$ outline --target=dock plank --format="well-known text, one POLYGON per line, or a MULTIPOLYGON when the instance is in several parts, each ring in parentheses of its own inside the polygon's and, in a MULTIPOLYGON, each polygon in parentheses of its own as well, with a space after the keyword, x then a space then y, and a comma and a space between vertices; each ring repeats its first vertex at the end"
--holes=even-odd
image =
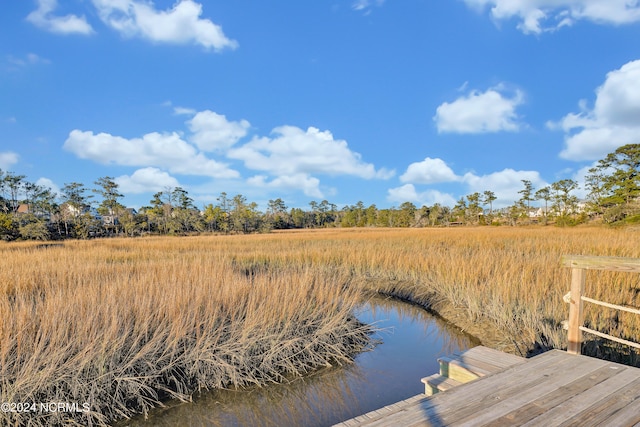
MULTIPOLYGON (((610 379, 612 375, 607 378, 601 367, 595 375, 595 380, 590 380, 591 375, 581 375, 579 379, 571 381, 572 375, 563 375, 554 377, 531 388, 523 390, 493 406, 481 410, 467 418, 464 422, 454 424, 468 427, 480 425, 491 424, 493 421, 532 403, 539 399, 544 399, 552 394, 556 399, 548 401, 550 407, 555 408, 559 405, 570 405, 573 398, 578 391, 588 391, 596 384, 605 382, 610 379)), ((522 424, 526 422, 527 414, 521 412, 519 417, 514 417, 509 425, 515 422, 522 424)), ((534 425, 542 425, 540 420, 535 418, 534 425)), ((555 419, 543 424, 554 425, 555 419)), ((543 414, 547 414, 551 411, 547 409, 543 414)), ((579 370, 575 370, 570 373, 575 374, 579 370)), ((566 414, 562 416, 566 419, 566 414)))
MULTIPOLYGON (((375 426, 398 426, 410 425, 418 419, 426 418, 430 425, 446 425, 459 417, 470 415, 493 402, 498 392, 508 396, 516 389, 529 386, 533 383, 541 382, 539 378, 532 376, 528 369, 522 369, 523 365, 518 365, 512 369, 522 368, 513 374, 515 379, 512 383, 508 384, 503 381, 495 381, 493 377, 488 377, 465 384, 448 391, 446 395, 438 394, 428 399, 422 400, 413 405, 406 407, 401 411, 391 415, 385 419, 380 418, 366 425, 375 426), (493 393, 479 393, 477 390, 481 382, 485 384, 481 389, 488 387, 493 393)), ((560 354, 551 354, 537 360, 531 359, 529 369, 536 370, 538 366, 547 363, 552 363, 558 359, 568 367, 573 364, 573 360, 563 360, 560 354)), ((553 369, 547 368, 550 374, 553 369)))
MULTIPOLYGON (((620 389, 618 393, 612 394, 591 407, 587 413, 581 413, 564 422, 562 425, 576 425, 587 427, 593 427, 600 426, 606 423, 610 423, 621 415, 630 422, 640 422, 640 379, 637 379, 620 389), (633 413, 625 414, 627 410, 633 410, 633 413), (635 414, 637 416, 634 421, 631 416, 635 414)), ((615 423, 610 425, 616 425, 615 423)))
POLYGON ((450 391, 446 399, 442 396, 439 401, 437 394, 433 399, 434 408, 442 419, 446 419, 450 422, 457 421, 475 413, 483 408, 490 407, 500 402, 504 399, 517 393, 535 386, 548 380, 557 369, 575 369, 573 361, 565 359, 554 353, 540 356, 526 364, 516 366, 506 371, 510 373, 510 381, 505 381, 499 374, 469 383, 450 391), (463 402, 464 406, 460 407, 463 402))
POLYGON ((483 346, 476 346, 464 352, 464 356, 466 356, 486 363, 497 367, 504 368, 517 364, 525 362, 525 358, 491 349, 483 346))
MULTIPOLYGON (((640 425, 640 399, 636 399, 628 404, 612 415, 606 418, 606 423, 613 426, 636 426, 640 425)), ((579 427, 581 425, 579 420, 571 426, 579 427)), ((598 425, 597 423, 592 425, 598 425)))
POLYGON ((587 390, 597 384, 613 376, 622 371, 613 370, 608 367, 601 367, 590 375, 582 377, 532 401, 527 404, 520 406, 512 411, 488 423, 487 426, 496 427, 502 426, 507 427, 512 426, 515 420, 524 423, 529 421, 545 413, 551 409, 569 399, 576 394, 587 390))
POLYGON ((585 417, 593 411, 597 413, 599 411, 598 404, 603 401, 610 399, 613 395, 617 399, 619 394, 623 394, 623 388, 638 378, 640 378, 640 374, 632 376, 628 375, 621 375, 597 385, 590 389, 566 401, 528 423, 529 426, 540 425, 541 423, 549 425, 560 425, 572 419, 578 420, 583 417, 585 417))
MULTIPOLYGON (((640 422, 640 369, 579 355, 571 355, 562 351, 554 350, 521 362, 513 358, 508 362, 515 363, 499 372, 456 387, 446 392, 429 397, 419 395, 394 405, 388 405, 387 410, 373 413, 357 425, 376 427, 405 426, 473 426, 479 425, 500 426, 524 425, 539 426, 592 426, 603 425, 630 426, 640 422)), ((488 364, 492 351, 479 350, 466 359, 488 364)))

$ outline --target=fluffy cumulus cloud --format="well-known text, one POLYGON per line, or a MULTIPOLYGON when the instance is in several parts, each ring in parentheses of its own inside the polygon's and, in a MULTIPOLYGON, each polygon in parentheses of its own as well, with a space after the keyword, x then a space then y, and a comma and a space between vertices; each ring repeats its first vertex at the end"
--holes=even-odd
POLYGON ((14 152, 6 151, 8 152, 0 152, 0 169, 2 169, 5 171, 12 166, 18 162, 18 158, 19 158, 18 154, 14 152))
POLYGON ((524 102, 523 92, 517 90, 510 97, 502 84, 484 92, 472 91, 467 95, 462 96, 451 102, 445 102, 439 106, 433 119, 436 124, 439 133, 457 133, 466 134, 508 131, 518 131, 521 126, 518 122, 518 116, 515 109, 524 102))
POLYGON ((245 136, 250 125, 248 121, 242 120, 238 122, 228 121, 224 115, 221 115, 209 110, 196 113, 194 117, 187 123, 193 135, 191 139, 202 151, 221 151, 229 148, 233 145, 240 139, 245 136))
POLYGON ((316 178, 304 173, 297 173, 299 174, 287 175, 281 175, 269 181, 269 177, 262 175, 257 175, 247 179, 247 183, 255 187, 282 190, 301 190, 306 195, 310 197, 319 198, 325 197, 323 193, 320 189, 320 181, 316 178))
POLYGON ((119 185, 119 189, 126 194, 138 194, 142 193, 163 191, 166 187, 174 188, 180 186, 177 180, 166 172, 154 167, 148 167, 136 170, 131 176, 123 175, 115 178, 115 182, 119 185))
POLYGON ((29 14, 26 19, 30 22, 38 27, 51 32, 61 34, 80 34, 87 35, 93 33, 93 29, 84 16, 78 16, 73 14, 69 14, 61 16, 55 14, 54 11, 58 8, 58 4, 57 0, 37 0, 38 5, 37 9, 29 14))
POLYGON ((536 189, 549 185, 540 177, 539 171, 518 171, 508 168, 501 171, 495 172, 485 175, 477 175, 473 173, 468 173, 463 176, 462 181, 467 185, 469 193, 477 192, 482 193, 488 190, 494 192, 497 198, 493 205, 495 207, 506 206, 511 204, 516 200, 520 199, 521 195, 517 193, 524 188, 522 180, 530 181, 536 189))
POLYGON ((242 160, 247 168, 255 170, 265 171, 278 176, 293 176, 300 174, 350 175, 367 179, 376 178, 388 178, 394 173, 383 169, 377 171, 373 165, 362 161, 360 154, 350 150, 345 140, 336 140, 330 132, 311 127, 305 130, 292 126, 283 126, 274 129, 272 133, 273 137, 255 137, 249 142, 240 147, 229 150, 227 157, 242 160))
POLYGON ((427 157, 423 161, 410 164, 405 173, 400 176, 400 181, 421 184, 428 184, 457 181, 460 179, 446 163, 442 159, 436 158, 431 158, 427 157))
POLYGON ((518 28, 525 33, 535 34, 555 30, 564 26, 569 26, 579 20, 587 20, 598 23, 619 25, 631 23, 640 21, 640 3, 636 0, 464 0, 467 5, 481 11, 489 7, 493 18, 497 20, 506 20, 514 18, 519 21, 518 28))
POLYGON ((387 197, 389 201, 401 203, 407 200, 418 205, 431 205, 438 203, 452 207, 457 202, 452 195, 428 188, 421 191, 415 187, 420 184, 427 185, 438 183, 456 183, 463 188, 463 195, 470 194, 476 192, 493 191, 498 199, 493 206, 498 207, 510 205, 522 196, 517 192, 524 188, 523 180, 531 181, 535 188, 541 188, 547 185, 537 171, 518 171, 508 168, 504 170, 483 175, 478 175, 472 171, 462 175, 458 175, 441 159, 427 157, 424 161, 411 163, 404 174, 400 176, 400 181, 407 183, 399 187, 389 189, 387 197))
POLYGON ((141 138, 129 139, 105 133, 94 134, 90 131, 72 130, 64 144, 64 148, 80 158, 89 159, 102 164, 113 164, 129 166, 158 167, 167 169, 173 173, 206 176, 218 178, 234 178, 239 176, 238 172, 229 168, 227 164, 221 163, 207 157, 193 146, 181 139, 177 133, 163 134, 154 132, 145 135, 141 138))
POLYGON ((61 191, 58 185, 55 184, 51 179, 43 177, 40 177, 35 183, 40 186, 46 188, 50 189, 53 193, 60 194, 61 194, 61 191))
POLYGON ((455 204, 455 200, 452 195, 432 189, 428 189, 422 192, 418 192, 413 184, 406 184, 399 187, 388 189, 387 201, 398 203, 411 202, 419 206, 428 205, 426 206, 431 206, 437 203, 446 206, 452 206, 455 204))
POLYGON ((208 19, 202 17, 202 5, 191 0, 182 0, 178 2, 169 10, 156 10, 152 2, 137 0, 92 0, 102 21, 126 37, 141 37, 157 43, 188 44, 190 43, 200 45, 207 49, 218 51, 225 49, 233 49, 237 47, 237 42, 226 37, 221 27, 208 19))
POLYGON ((353 176, 365 179, 388 179, 396 173, 382 168, 376 169, 373 164, 364 162, 359 154, 350 149, 346 141, 334 139, 331 132, 310 127, 306 131, 294 126, 284 126, 275 128, 269 138, 256 136, 244 143, 238 142, 249 133, 250 125, 247 120, 229 121, 225 116, 209 110, 197 112, 185 108, 184 114, 193 116, 184 123, 191 133, 181 132, 164 133, 152 132, 137 138, 127 138, 106 133, 97 133, 77 129, 70 132, 63 148, 81 158, 108 165, 112 164, 140 168, 131 175, 123 175, 116 179, 124 192, 133 194, 160 190, 179 185, 174 175, 202 176, 229 180, 261 190, 299 191, 310 197, 322 198, 326 193, 333 194, 335 189, 321 186, 319 175, 340 176, 353 176), (243 162, 249 178, 240 182, 240 173, 228 165, 232 162, 243 162), (229 163, 224 163, 221 159, 226 159, 229 163))
MULTIPOLYGON (((171 9, 163 10, 157 10, 152 1, 140 0, 92 0, 93 7, 97 10, 97 14, 104 23, 126 37, 141 37, 156 43, 185 44, 194 44, 216 51, 227 49, 235 49, 238 45, 236 41, 226 37, 221 27, 209 19, 201 17, 203 10, 202 5, 192 0, 178 0, 171 9)), ((27 21, 47 31, 62 34, 92 34, 94 30, 85 17, 72 14, 61 15, 56 13, 58 6, 57 0, 37 0, 38 7, 27 16, 27 21)))
POLYGON ((565 147, 559 156, 569 160, 579 161, 598 160, 622 145, 637 143, 640 139, 640 70, 640 60, 636 60, 623 65, 620 69, 609 72, 606 77, 604 84, 596 90, 596 100, 592 109, 587 108, 585 103, 581 102, 581 112, 568 114, 558 123, 549 123, 550 127, 560 127, 566 132, 565 147))

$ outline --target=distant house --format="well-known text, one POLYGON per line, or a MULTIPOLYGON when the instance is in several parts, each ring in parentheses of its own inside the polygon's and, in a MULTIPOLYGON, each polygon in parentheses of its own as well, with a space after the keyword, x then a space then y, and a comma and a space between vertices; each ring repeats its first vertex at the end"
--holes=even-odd
POLYGON ((118 222, 118 218, 116 215, 112 215, 106 214, 108 215, 104 215, 101 217, 102 221, 103 224, 108 226, 112 225, 116 225, 120 222, 118 222))
POLYGON ((60 207, 60 212, 63 217, 66 216, 76 217, 84 214, 89 213, 93 218, 98 220, 102 220, 101 216, 96 209, 88 205, 84 205, 80 207, 75 206, 68 203, 63 203, 60 207))
POLYGON ((29 204, 24 204, 24 203, 19 205, 16 212, 18 213, 25 214, 32 213, 32 211, 29 204))
POLYGON ((530 209, 528 213, 528 217, 533 219, 537 218, 541 218, 545 216, 545 209, 542 207, 536 209, 534 208, 530 209))
POLYGON ((16 211, 17 214, 32 214, 39 218, 43 219, 48 220, 50 219, 50 215, 48 212, 44 212, 41 210, 35 209, 34 210, 32 205, 24 203, 23 203, 18 206, 18 207, 16 211))
MULTIPOLYGON (((109 226, 115 225, 119 225, 120 223, 119 219, 119 215, 111 213, 111 214, 102 215, 101 219, 102 219, 103 224, 109 226)), ((125 207, 124 212, 130 214, 134 217, 138 213, 135 208, 126 208, 125 207)))

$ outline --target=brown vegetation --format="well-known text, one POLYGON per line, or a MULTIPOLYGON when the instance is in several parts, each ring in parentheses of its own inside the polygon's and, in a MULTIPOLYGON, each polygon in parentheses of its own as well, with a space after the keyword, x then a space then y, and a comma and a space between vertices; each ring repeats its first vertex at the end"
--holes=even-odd
MULTIPOLYGON (((577 254, 640 257, 637 230, 584 227, 564 229, 538 227, 486 228, 442 229, 372 229, 324 230, 253 235, 75 241, 43 248, 31 243, 0 245, 0 371, 1 401, 90 402, 92 413, 76 415, 77 423, 108 422, 152 407, 168 396, 187 399, 189 393, 202 387, 212 388, 280 381, 289 373, 303 374, 319 366, 345 361, 367 345, 367 329, 355 322, 350 311, 365 293, 382 293, 412 300, 439 312, 497 349, 525 353, 538 347, 566 348, 566 337, 559 323, 567 317, 568 309, 561 298, 569 289, 570 271, 559 264, 562 254, 577 254)), ((587 295, 613 303, 638 306, 640 275, 604 272, 588 272, 587 295)), ((640 321, 601 308, 587 311, 587 324, 626 338, 639 336, 640 321)), ((63 420, 70 414, 39 414, 40 419, 31 414, 29 420, 42 424, 63 420)), ((25 419, 16 414, 1 414, 7 423, 25 419)))
POLYGON ((227 239, 164 239, 68 242, 62 247, 42 248, 34 244, 6 245, 0 246, 0 401, 5 402, 45 402, 90 403, 91 413, 50 413, 39 411, 24 413, 0 413, 0 424, 51 425, 73 419, 81 425, 106 423, 149 409, 170 396, 185 399, 196 389, 229 387, 278 381, 291 374, 301 375, 321 366, 348 362, 351 356, 368 345, 368 328, 358 323, 351 314, 357 296, 348 286, 349 277, 337 270, 313 269, 303 265, 289 265, 286 270, 267 269, 242 255, 254 245, 247 241, 242 249, 227 239))

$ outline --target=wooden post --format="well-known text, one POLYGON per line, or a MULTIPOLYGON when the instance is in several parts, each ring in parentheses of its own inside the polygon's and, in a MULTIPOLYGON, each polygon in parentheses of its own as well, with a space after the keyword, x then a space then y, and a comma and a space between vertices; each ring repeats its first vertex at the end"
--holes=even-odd
POLYGON ((571 354, 581 354, 582 333, 579 328, 583 325, 584 319, 582 295, 584 294, 585 286, 586 270, 582 268, 572 268, 571 292, 569 316, 568 337, 568 343, 567 352, 571 354))

